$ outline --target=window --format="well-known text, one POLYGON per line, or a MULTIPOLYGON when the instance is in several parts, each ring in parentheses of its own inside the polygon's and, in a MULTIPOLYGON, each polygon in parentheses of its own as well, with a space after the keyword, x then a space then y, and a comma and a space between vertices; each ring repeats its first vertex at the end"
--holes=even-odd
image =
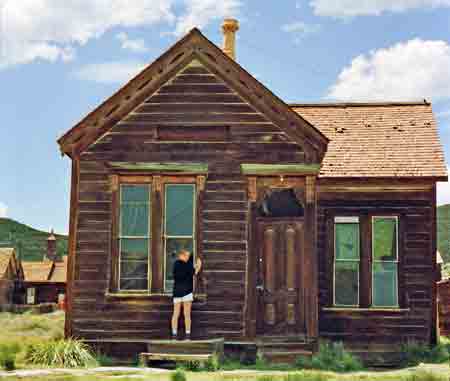
POLYGON ((119 290, 133 290, 137 291, 148 290, 150 285, 150 257, 149 253, 151 246, 150 211, 150 203, 151 187, 148 183, 143 185, 122 185, 120 191, 120 220, 119 251, 120 255, 119 262, 119 290))
POLYGON ((398 306, 398 218, 395 216, 381 217, 372 217, 372 294, 372 305, 378 307, 393 307, 398 306))
POLYGON ((113 244, 111 290, 130 293, 141 292, 158 294, 165 293, 171 293, 173 286, 172 268, 178 252, 184 248, 195 255, 196 212, 197 178, 192 176, 154 176, 138 175, 134 176, 118 175, 114 196, 117 209, 113 223, 116 228, 116 236, 113 244))
POLYGON ((164 231, 165 265, 165 277, 164 288, 166 292, 170 292, 173 287, 173 279, 172 268, 173 264, 176 259, 176 255, 181 249, 185 249, 194 254, 195 250, 195 198, 195 184, 166 184, 165 189, 165 208, 164 231))
POLYGON ((358 217, 335 217, 335 221, 334 228, 335 232, 334 237, 335 252, 334 271, 334 305, 339 306, 359 306, 359 277, 360 255, 360 230, 358 217))

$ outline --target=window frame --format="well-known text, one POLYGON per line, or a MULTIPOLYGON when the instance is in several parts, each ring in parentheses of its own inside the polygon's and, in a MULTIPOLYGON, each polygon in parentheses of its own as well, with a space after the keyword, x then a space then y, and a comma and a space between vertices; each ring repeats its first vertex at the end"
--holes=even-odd
POLYGON ((162 189, 163 206, 161 222, 162 253, 163 255, 163 286, 162 290, 164 294, 168 294, 172 290, 166 290, 166 281, 167 259, 167 255, 166 251, 167 247, 167 239, 188 238, 192 238, 192 252, 194 262, 197 251, 197 205, 197 185, 195 181, 192 182, 164 182, 162 189), (183 185, 193 185, 193 232, 191 236, 170 236, 166 234, 167 224, 166 214, 167 208, 167 186, 180 186, 183 185))
POLYGON ((358 308, 360 305, 360 291, 361 271, 360 269, 362 260, 361 253, 361 225, 360 217, 355 215, 356 216, 333 216, 333 248, 334 248, 332 276, 333 276, 333 302, 332 300, 333 306, 341 308, 358 308), (346 305, 344 304, 336 304, 336 261, 343 262, 358 262, 357 273, 358 277, 357 286, 357 304, 346 305), (358 223, 358 248, 359 260, 349 260, 337 259, 336 240, 336 224, 344 224, 346 223, 353 224, 358 223))
POLYGON ((201 198, 205 187, 206 177, 204 173, 185 173, 181 174, 169 173, 131 173, 119 171, 110 173, 109 182, 111 193, 111 237, 110 264, 110 277, 109 286, 105 294, 111 297, 117 296, 136 297, 140 296, 171 297, 165 290, 165 249, 164 245, 165 197, 165 184, 194 184, 194 197, 193 220, 194 225, 193 242, 193 252, 200 257, 202 249, 198 239, 201 231, 197 221, 201 206, 201 198), (149 215, 149 229, 150 233, 148 254, 150 258, 148 264, 149 278, 147 290, 126 290, 120 289, 120 274, 119 270, 120 262, 120 237, 121 221, 120 212, 121 204, 120 191, 122 185, 147 185, 150 189, 149 198, 150 202, 149 215))
POLYGON ((398 215, 393 215, 373 214, 370 219, 371 225, 371 235, 370 239, 371 243, 371 289, 372 293, 371 298, 372 300, 371 307, 376 308, 391 308, 393 309, 400 308, 400 273, 399 275, 400 267, 400 254, 399 250, 400 246, 399 244, 400 236, 400 224, 398 215), (374 294, 375 290, 374 283, 374 265, 377 263, 387 263, 395 263, 396 267, 396 293, 395 297, 397 302, 396 305, 374 305, 374 294), (376 219, 395 219, 396 248, 396 256, 395 260, 375 260, 375 247, 374 243, 375 231, 374 232, 375 227, 374 223, 376 219))
POLYGON ((150 292, 152 283, 152 248, 153 244, 152 227, 152 199, 153 187, 151 183, 132 183, 124 182, 119 184, 118 227, 118 259, 117 288, 118 292, 150 292), (122 240, 125 239, 144 239, 148 241, 147 248, 147 289, 121 289, 121 274, 122 240), (122 190, 124 186, 146 186, 148 193, 148 227, 147 236, 122 236, 122 204, 123 206, 122 197, 122 190))

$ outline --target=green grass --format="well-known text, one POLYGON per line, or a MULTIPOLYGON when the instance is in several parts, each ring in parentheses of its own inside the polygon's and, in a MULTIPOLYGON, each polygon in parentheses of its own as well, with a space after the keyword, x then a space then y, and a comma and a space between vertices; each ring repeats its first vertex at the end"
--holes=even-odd
MULTIPOLYGON (((437 207, 437 227, 438 249, 442 256, 444 261, 446 264, 450 263, 450 204, 445 205, 437 207)), ((450 276, 450 267, 446 266, 447 271, 447 275, 450 276)))
MULTIPOLYGON (((8 218, 0 218, 0 246, 5 247, 15 247, 18 255, 21 255, 22 260, 31 261, 41 261, 47 249, 47 240, 49 233, 35 229, 8 218)), ((67 254, 68 240, 67 236, 63 235, 56 235, 57 241, 57 253, 59 257, 67 254)))

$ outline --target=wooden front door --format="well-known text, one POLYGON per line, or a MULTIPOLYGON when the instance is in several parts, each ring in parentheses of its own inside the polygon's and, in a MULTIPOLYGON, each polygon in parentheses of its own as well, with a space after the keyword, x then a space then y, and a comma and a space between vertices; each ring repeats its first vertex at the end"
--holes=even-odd
POLYGON ((304 238, 303 227, 303 218, 257 218, 257 237, 256 241, 258 246, 257 253, 258 272, 257 281, 257 334, 268 336, 288 336, 305 334, 304 286, 303 288, 304 257, 303 242, 304 238))

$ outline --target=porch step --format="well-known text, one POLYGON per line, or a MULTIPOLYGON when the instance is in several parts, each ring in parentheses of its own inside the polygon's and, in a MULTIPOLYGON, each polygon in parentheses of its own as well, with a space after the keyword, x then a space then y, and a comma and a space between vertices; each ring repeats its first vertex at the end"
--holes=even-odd
POLYGON ((269 362, 278 363, 291 363, 296 361, 300 357, 312 357, 314 344, 303 339, 295 341, 291 338, 274 338, 271 340, 262 340, 257 343, 257 351, 259 356, 269 362))
POLYGON ((204 363, 211 359, 214 356, 211 354, 190 354, 156 353, 141 353, 139 356, 140 363, 143 365, 146 365, 153 361, 174 362, 185 362, 196 361, 200 363, 204 363))
POLYGON ((173 362, 196 361, 203 363, 207 361, 214 356, 221 358, 223 356, 224 348, 224 338, 219 339, 201 340, 178 341, 180 340, 151 340, 147 342, 147 352, 141 353, 140 356, 141 363, 145 365, 152 361, 168 361, 173 362))

